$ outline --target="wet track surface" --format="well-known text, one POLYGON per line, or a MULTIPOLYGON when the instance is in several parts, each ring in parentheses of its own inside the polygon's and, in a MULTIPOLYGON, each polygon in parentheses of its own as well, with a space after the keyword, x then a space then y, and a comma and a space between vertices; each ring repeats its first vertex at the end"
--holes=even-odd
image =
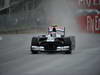
POLYGON ((32 55, 30 52, 30 44, 32 36, 31 34, 27 35, 25 34, 21 35, 22 34, 18 35, 1 35, 2 39, 0 41, 0 75, 100 75, 100 49, 99 44, 100 46, 100 35, 95 35, 97 36, 92 35, 84 36, 85 35, 80 35, 76 37, 76 44, 77 48, 73 52, 71 55, 67 54, 59 54, 61 53, 50 54, 44 53, 32 55), (91 38, 86 38, 88 37, 93 37, 91 38))

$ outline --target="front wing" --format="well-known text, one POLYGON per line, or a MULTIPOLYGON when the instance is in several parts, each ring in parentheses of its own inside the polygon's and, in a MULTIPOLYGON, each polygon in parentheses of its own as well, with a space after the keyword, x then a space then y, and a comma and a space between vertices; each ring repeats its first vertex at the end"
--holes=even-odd
POLYGON ((38 51, 65 51, 70 50, 70 46, 59 46, 55 47, 49 46, 51 47, 45 46, 31 46, 31 50, 38 51))

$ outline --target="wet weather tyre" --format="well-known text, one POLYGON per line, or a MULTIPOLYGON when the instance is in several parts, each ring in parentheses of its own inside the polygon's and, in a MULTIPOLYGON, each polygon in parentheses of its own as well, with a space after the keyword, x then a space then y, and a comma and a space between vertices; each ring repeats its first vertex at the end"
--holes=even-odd
POLYGON ((34 54, 38 54, 38 51, 32 50, 32 46, 37 46, 38 44, 38 38, 37 37, 33 37, 31 43, 31 53, 34 54))
POLYGON ((38 54, 38 51, 31 50, 31 53, 34 54, 38 54))
POLYGON ((72 48, 71 45, 68 51, 65 51, 65 54, 72 54, 72 48))
POLYGON ((72 54, 72 51, 70 50, 68 51, 66 51, 65 54, 72 54))

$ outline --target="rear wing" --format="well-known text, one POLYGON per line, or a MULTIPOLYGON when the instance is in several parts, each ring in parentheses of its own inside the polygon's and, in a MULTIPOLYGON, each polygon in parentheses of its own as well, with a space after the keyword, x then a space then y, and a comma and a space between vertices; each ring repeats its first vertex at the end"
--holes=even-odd
MULTIPOLYGON (((55 29, 56 29, 56 33, 61 35, 64 36, 65 36, 65 27, 63 26, 56 26, 55 29)), ((48 29, 48 34, 52 34, 53 32, 53 26, 49 26, 48 29)))

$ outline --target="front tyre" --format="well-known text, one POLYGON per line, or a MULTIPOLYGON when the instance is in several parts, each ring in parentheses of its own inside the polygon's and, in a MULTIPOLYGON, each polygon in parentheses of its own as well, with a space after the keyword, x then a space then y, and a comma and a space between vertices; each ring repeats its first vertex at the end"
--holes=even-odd
POLYGON ((71 45, 68 51, 65 51, 65 54, 72 54, 72 48, 71 45))
POLYGON ((34 54, 38 54, 38 51, 32 50, 32 46, 37 46, 38 44, 38 38, 37 37, 33 37, 31 42, 31 46, 30 50, 31 48, 31 53, 34 54))
POLYGON ((31 53, 34 54, 38 54, 38 51, 31 50, 31 53))
POLYGON ((68 51, 66 51, 65 54, 72 54, 72 51, 70 50, 68 51))
POLYGON ((30 49, 31 53, 32 54, 38 54, 38 51, 32 50, 32 48, 30 48, 31 50, 30 49))

